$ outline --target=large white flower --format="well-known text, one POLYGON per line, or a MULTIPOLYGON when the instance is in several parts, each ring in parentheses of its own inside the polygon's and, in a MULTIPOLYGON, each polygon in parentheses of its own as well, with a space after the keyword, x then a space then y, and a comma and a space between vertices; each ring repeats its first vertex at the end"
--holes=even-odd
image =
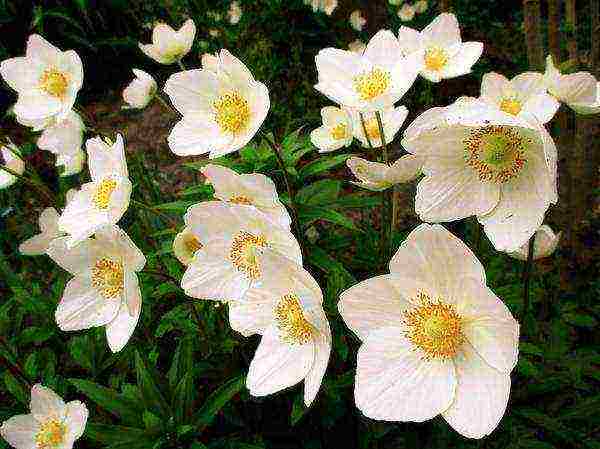
POLYGON ((245 174, 239 174, 233 170, 219 165, 209 164, 201 169, 202 174, 207 178, 207 182, 213 186, 216 198, 230 203, 253 206, 268 217, 273 222, 288 230, 290 229, 291 219, 285 207, 279 199, 275 185, 269 177, 259 173, 245 174))
POLYGON ((31 390, 30 414, 14 416, 3 423, 0 429, 0 434, 14 449, 71 449, 75 441, 83 435, 88 417, 87 407, 81 401, 73 401, 66 403, 53 390, 36 383, 31 390))
POLYGON ((248 291, 245 302, 229 303, 229 314, 231 327, 246 336, 259 333, 263 337, 251 363, 246 383, 252 395, 263 396, 271 394, 294 385, 305 380, 304 401, 307 406, 312 403, 320 387, 329 359, 331 348, 331 331, 322 306, 322 293, 317 283, 308 272, 295 262, 270 249, 265 249, 258 259, 263 273, 263 281, 248 291))
POLYGON ((424 177, 418 185, 415 201, 415 210, 423 221, 437 222, 458 220, 473 215, 484 225, 485 231, 497 250, 514 251, 523 245, 541 225, 549 204, 557 201, 556 147, 547 131, 532 118, 526 121, 507 113, 477 99, 460 99, 450 106, 430 109, 417 118, 407 129, 404 136, 403 145, 409 152, 425 159, 423 169, 424 177))
POLYGON ((579 72, 571 74, 561 74, 560 70, 554 65, 552 56, 548 55, 546 62, 546 70, 544 76, 548 92, 560 101, 565 103, 574 110, 582 115, 595 114, 600 112, 600 85, 592 74, 588 72, 579 72))
POLYGON ((25 164, 17 147, 10 141, 9 141, 0 147, 0 151, 3 160, 0 168, 0 189, 7 188, 16 182, 18 178, 14 175, 1 168, 5 167, 10 171, 19 175, 23 174, 25 168, 25 164))
POLYGON ((301 250, 295 238, 290 232, 271 220, 257 209, 253 207, 217 201, 211 201, 198 204, 189 208, 185 216, 185 224, 197 239, 200 247, 196 252, 182 279, 181 284, 187 295, 202 299, 226 301, 236 301, 243 300, 248 289, 263 280, 263 271, 257 256, 266 248, 270 248, 298 263, 302 263, 301 250))
POLYGON ((558 109, 560 104, 556 99, 547 93, 546 85, 543 74, 532 72, 527 72, 520 74, 509 80, 501 74, 493 72, 483 75, 480 99, 494 106, 507 113, 521 117, 525 119, 533 114, 540 123, 546 123, 550 121, 558 109))
MULTIPOLYGON (((551 228, 546 225, 542 225, 536 232, 534 236, 534 247, 533 260, 536 260, 548 257, 553 254, 557 247, 562 233, 555 234, 551 228)), ((526 261, 528 257, 528 244, 525 244, 516 251, 508 253, 510 256, 520 260, 526 261)))
POLYGON ((157 91, 157 84, 153 77, 147 73, 139 69, 132 69, 135 77, 127 87, 123 90, 123 98, 127 108, 132 108, 143 109, 152 101, 157 91))
POLYGON ((188 19, 180 29, 176 31, 169 25, 162 23, 157 24, 153 29, 152 40, 152 44, 145 44, 139 43, 139 48, 149 57, 159 63, 164 64, 172 64, 181 60, 190 50, 192 46, 196 31, 195 25, 192 19, 188 19))
POLYGON ((477 62, 483 51, 483 44, 479 42, 462 42, 458 21, 453 14, 443 13, 438 16, 424 29, 420 32, 404 26, 399 29, 398 38, 403 54, 410 54, 417 51, 421 51, 422 58, 421 63, 422 70, 420 75, 433 82, 438 82, 444 79, 457 77, 471 72, 472 66, 477 62))
POLYGON ((60 237, 52 241, 47 253, 57 264, 74 276, 67 284, 55 314, 57 324, 62 331, 73 331, 101 326, 105 326, 108 345, 113 352, 118 352, 126 345, 134 331, 141 313, 142 299, 137 274, 145 265, 145 257, 124 231, 114 225, 108 225, 96 230, 95 237, 84 240, 70 249, 67 237, 60 237))
POLYGON ((373 162, 357 157, 351 157, 346 161, 347 165, 354 175, 361 182, 352 182, 356 185, 372 191, 382 191, 394 185, 408 182, 414 179, 420 174, 423 163, 422 159, 413 155, 405 155, 394 162, 391 166, 387 164, 378 162, 373 162))
MULTIPOLYGON (((352 111, 352 129, 355 137, 360 141, 362 146, 366 148, 372 147, 378 148, 383 146, 383 140, 380 133, 379 124, 375 112, 364 113, 361 120, 361 114, 356 111, 352 111), (362 122, 364 119, 364 128, 362 122)), ((380 113, 384 134, 386 144, 390 144, 402 126, 408 114, 407 108, 403 106, 398 107, 386 110, 380 113)))
POLYGON ((406 92, 412 85, 422 66, 423 53, 418 51, 404 57, 399 43, 391 31, 381 30, 371 39, 362 55, 350 51, 332 48, 327 48, 320 51, 316 57, 316 63, 318 74, 318 83, 314 88, 339 105, 356 109, 362 112, 384 110, 393 106, 406 92))
POLYGON ((88 154, 91 182, 83 184, 72 200, 68 203, 59 220, 59 227, 61 231, 69 235, 68 244, 71 247, 92 235, 99 228, 108 224, 116 224, 128 208, 132 187, 131 181, 129 180, 125 157, 124 144, 121 135, 117 135, 115 143, 111 145, 99 138, 89 139, 86 143, 86 149, 88 154))
POLYGON ((38 35, 34 34, 29 37, 25 56, 4 60, 0 65, 0 73, 9 86, 19 94, 14 110, 18 119, 29 120, 43 120, 53 117, 64 118, 73 107, 77 94, 82 85, 83 79, 83 69, 81 61, 77 53, 71 50, 63 52, 38 35))
POLYGON ((312 131, 310 137, 312 144, 319 149, 321 153, 331 152, 350 145, 353 139, 352 119, 346 110, 332 106, 328 106, 321 109, 322 126, 312 131))
POLYGON ((176 73, 167 80, 164 90, 169 96, 174 106, 183 116, 182 120, 175 125, 168 138, 169 146, 174 153, 181 156, 209 153, 210 158, 218 157, 238 150, 246 145, 258 131, 268 112, 270 104, 267 86, 254 79, 247 67, 238 59, 225 50, 220 51, 216 65, 210 56, 203 59, 204 68, 176 73))
POLYGON ((44 130, 37 142, 39 148, 50 152, 56 155, 56 166, 65 166, 60 176, 68 176, 80 172, 85 159, 85 155, 82 149, 83 137, 85 127, 80 115, 71 110, 64 119, 59 121, 54 120, 48 123, 44 126, 44 130))
POLYGON ((379 420, 423 422, 441 414, 454 429, 466 437, 481 438, 495 430, 505 411, 510 393, 510 373, 517 363, 519 326, 506 306, 487 286, 483 267, 467 246, 441 226, 422 224, 408 236, 390 262, 390 274, 367 279, 342 293, 338 308, 346 324, 363 341, 358 353, 355 387, 355 404, 368 417, 379 420))

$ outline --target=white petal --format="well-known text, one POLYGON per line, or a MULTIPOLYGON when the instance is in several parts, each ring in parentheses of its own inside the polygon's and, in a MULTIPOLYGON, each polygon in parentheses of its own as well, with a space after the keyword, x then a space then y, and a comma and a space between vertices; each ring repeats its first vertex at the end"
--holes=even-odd
POLYGON ((46 119, 58 115, 63 110, 63 104, 54 97, 45 94, 38 90, 29 90, 20 94, 14 107, 14 111, 17 116, 27 120, 33 121, 46 119))
POLYGON ((381 30, 373 36, 368 43, 364 53, 364 56, 370 60, 374 65, 385 68, 386 70, 390 71, 398 59, 403 57, 402 49, 397 39, 391 31, 387 30, 381 30))
POLYGON ((64 401, 52 390, 40 384, 36 384, 32 387, 31 394, 30 409, 34 418, 39 421, 44 421, 49 417, 53 417, 61 421, 64 417, 66 412, 66 407, 64 401))
MULTIPOLYGON (((554 252, 558 245, 560 239, 561 233, 555 234, 551 228, 547 225, 543 225, 535 232, 534 251, 533 259, 536 260, 550 256, 554 252)), ((523 261, 526 261, 528 256, 528 241, 526 244, 520 247, 518 251, 509 253, 510 256, 523 261)))
POLYGON ((172 103, 179 112, 184 115, 190 112, 200 112, 209 113, 212 109, 212 103, 216 99, 219 85, 217 77, 215 73, 209 70, 200 70, 196 69, 176 73, 170 76, 165 85, 164 90, 169 96, 172 103))
POLYGON ((31 414, 27 415, 20 415, 14 416, 5 421, 0 428, 0 435, 13 447, 17 449, 38 449, 38 448, 35 438, 40 429, 40 425, 31 414))
POLYGON ((109 347, 113 353, 121 351, 125 346, 131 337, 137 325, 141 310, 141 306, 136 308, 133 315, 131 314, 127 304, 123 302, 120 307, 117 314, 113 320, 106 324, 106 336, 109 347))
POLYGON ((231 328, 246 337, 255 334, 263 334, 273 319, 273 310, 274 304, 272 296, 262 296, 254 295, 251 301, 237 302, 229 302, 229 320, 231 328))
POLYGON ((313 402, 319 390, 329 361, 331 350, 332 340, 330 327, 324 312, 320 307, 317 313, 321 316, 319 320, 321 324, 314 332, 313 338, 314 350, 314 359, 310 370, 307 374, 305 379, 304 396, 304 401, 307 408, 313 402))
POLYGON ((179 122, 175 126, 168 137, 169 146, 172 152, 179 156, 198 155, 213 151, 219 148, 226 148, 232 141, 232 137, 227 135, 223 135, 211 116, 197 112, 188 114, 179 122))
POLYGON ((20 92, 36 88, 39 84, 42 75, 45 68, 45 66, 39 62, 25 57, 17 57, 2 61, 0 65, 0 74, 8 85, 13 89, 20 92))
POLYGON ((97 230, 95 236, 95 240, 98 246, 104 250, 104 252, 110 251, 122 259, 125 272, 139 271, 144 267, 146 260, 144 255, 127 234, 126 232, 116 225, 107 225, 97 230))
POLYGON ((423 159, 413 155, 409 154, 401 157, 392 164, 386 176, 391 183, 398 184, 410 182, 421 174, 423 163, 423 159))
POLYGON ((68 435, 67 436, 68 441, 73 442, 81 437, 85 430, 89 413, 85 404, 79 401, 72 401, 66 404, 66 415, 65 422, 67 426, 68 435))
POLYGON ((403 54, 407 55, 421 49, 421 37, 420 32, 411 28, 405 26, 401 26, 398 32, 398 41, 401 48, 403 54))
POLYGON ((113 175, 121 177, 127 177, 128 175, 123 138, 120 134, 117 134, 115 142, 111 145, 98 137, 86 140, 86 150, 88 154, 88 163, 91 177, 93 181, 98 181, 109 175, 113 175))
POLYGON ((60 58, 61 51, 41 36, 37 34, 33 34, 28 38, 26 53, 28 57, 39 59, 49 64, 54 63, 60 58))
POLYGON ((560 104, 555 98, 545 93, 544 93, 531 97, 523 106, 523 111, 533 114, 543 125, 552 119, 559 108, 560 104))
POLYGON ((68 237, 61 237, 53 240, 47 252, 50 258, 62 268, 74 275, 80 274, 86 272, 96 261, 99 248, 94 240, 85 240, 70 249, 67 245, 68 237))
POLYGON ((460 31, 458 22, 454 14, 446 13, 442 13, 435 18, 426 28, 422 30, 421 34, 428 42, 445 47, 449 47, 461 43, 460 31))
POLYGON ((481 96, 482 98, 495 104, 499 103, 507 91, 511 86, 509 80, 504 76, 495 72, 490 72, 483 75, 481 86, 481 96))
POLYGON ((451 78, 460 76, 471 72, 472 67, 478 60, 480 58, 483 51, 483 44, 480 42, 466 42, 461 44, 459 52, 449 60, 446 66, 441 73, 443 78, 451 78))
POLYGON ((310 134, 310 138, 311 142, 314 146, 318 148, 319 152, 323 153, 336 151, 346 145, 346 140, 342 139, 334 139, 331 134, 328 128, 323 126, 313 130, 310 134))

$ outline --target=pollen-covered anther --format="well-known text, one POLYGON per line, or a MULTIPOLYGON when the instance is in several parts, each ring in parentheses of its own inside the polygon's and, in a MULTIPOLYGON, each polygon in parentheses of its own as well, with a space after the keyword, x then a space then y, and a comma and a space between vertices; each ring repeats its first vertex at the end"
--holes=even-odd
POLYGON ((98 290, 105 299, 112 299, 117 297, 123 292, 124 278, 124 274, 123 265, 119 262, 106 258, 102 258, 97 261, 92 269, 92 286, 98 290))
POLYGON ((218 99, 213 102, 213 106, 215 115, 215 119, 222 131, 235 134, 243 132, 247 127, 250 121, 250 117, 251 113, 248 101, 237 91, 230 91, 221 95, 218 99))
POLYGON ((416 308, 405 312, 405 323, 407 327, 406 335, 415 347, 423 352, 426 359, 435 359, 451 358, 456 355, 464 340, 462 332, 462 319, 452 305, 444 303, 440 300, 434 301, 426 294, 420 293, 416 300, 420 304, 416 308))
POLYGON ((251 205, 253 204, 251 199, 246 196, 242 195, 236 195, 238 196, 233 196, 227 201, 230 203, 244 205, 251 205))
POLYGON ((330 136, 335 140, 339 140, 346 139, 348 132, 347 125, 343 123, 339 123, 329 129, 330 136))
POLYGON ((258 280, 261 276, 261 270, 258 258, 261 248, 267 247, 267 241, 263 235, 256 236, 246 231, 240 231, 233 239, 230 251, 229 258, 238 271, 245 273, 251 280, 258 280))
POLYGON ((44 91, 50 95, 55 97, 60 98, 64 97, 66 93, 68 87, 69 81, 68 75, 57 70, 53 68, 51 68, 45 71, 44 71, 40 79, 39 84, 40 88, 44 91))
POLYGON ((391 80, 391 75, 385 70, 379 68, 375 68, 370 71, 357 76, 354 79, 354 88, 362 100, 373 100, 386 92, 390 86, 391 80))
POLYGON ((436 72, 442 70, 446 65, 448 61, 448 56, 445 50, 441 48, 437 47, 431 47, 425 51, 424 61, 426 69, 430 71, 436 72))
POLYGON ((110 203, 110 201, 113 191, 117 188, 117 183, 114 179, 106 178, 101 181, 96 190, 93 196, 92 200, 95 205, 100 209, 107 209, 110 203))
POLYGON ((286 343, 294 345, 304 345, 311 341, 313 334, 313 326, 306 320, 299 298, 293 294, 289 294, 280 298, 275 307, 274 314, 277 327, 280 332, 280 338, 286 343))
POLYGON ((369 118, 371 119, 365 120, 365 126, 366 134, 371 141, 380 139, 380 135, 381 136, 378 122, 376 118, 369 118))
POLYGON ((201 249, 203 246, 199 239, 194 235, 190 234, 185 238, 184 243, 185 246, 187 250, 188 251, 192 254, 201 249))
POLYGON ((49 419, 41 424, 38 432, 36 435, 35 440, 37 449, 58 449, 64 442, 67 429, 65 424, 56 419, 49 419))
POLYGON ((510 127, 495 125, 472 130, 470 134, 464 141, 466 163, 476 171, 480 180, 500 184, 505 183, 514 178, 519 174, 527 162, 526 155, 526 149, 531 144, 531 140, 521 135, 515 130, 510 127))
POLYGON ((520 101, 516 99, 511 97, 506 97, 508 98, 503 98, 500 102, 499 107, 502 111, 512 115, 517 115, 522 111, 522 106, 520 101))

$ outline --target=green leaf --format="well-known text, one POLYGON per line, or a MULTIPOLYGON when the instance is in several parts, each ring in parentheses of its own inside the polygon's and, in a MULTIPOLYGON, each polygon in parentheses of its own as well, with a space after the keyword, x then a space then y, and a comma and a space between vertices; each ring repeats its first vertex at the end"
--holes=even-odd
POLYGON ((170 415, 169 407, 162 394, 155 380, 159 378, 157 373, 151 373, 147 365, 137 350, 135 352, 135 362, 138 386, 140 389, 144 404, 145 407, 149 410, 165 419, 167 419, 170 415))
POLYGON ((302 394, 297 395, 293 403, 292 409, 290 417, 290 426, 294 426, 305 416, 309 409, 309 408, 305 406, 303 396, 302 394))
POLYGON ((520 357, 518 361, 518 366, 517 364, 518 371, 526 377, 535 377, 539 375, 539 371, 534 364, 524 357, 520 357))
POLYGON ((179 382, 187 373, 192 371, 193 367, 193 351, 191 342, 189 338, 184 338, 179 343, 174 354, 170 369, 167 374, 171 390, 174 391, 179 382))
POLYGON ((175 389, 173 397, 173 409, 175 412, 175 421, 179 423, 183 423, 187 422, 186 419, 191 413, 193 402, 195 398, 193 377, 191 371, 188 371, 183 377, 175 389))
POLYGON ((584 327, 591 328, 596 326, 597 322, 593 316, 576 313, 566 313, 562 316, 566 322, 572 325, 579 327, 584 327))
POLYGON ((200 410, 194 415, 194 424, 201 430, 210 424, 216 415, 224 406, 230 400, 244 388, 246 377, 244 376, 239 376, 228 381, 222 385, 210 395, 208 397, 200 410))
POLYGON ((177 213, 185 213, 190 206, 196 203, 196 201, 182 200, 178 201, 160 204, 155 206, 156 209, 177 213))
POLYGON ((85 12, 88 8, 88 0, 73 0, 73 3, 78 6, 78 7, 80 10, 85 12))
POLYGON ((304 166, 300 169, 299 174, 300 178, 303 179, 321 173, 344 163, 349 158, 354 154, 338 154, 340 155, 322 157, 304 166))
POLYGON ((520 352, 527 354, 541 356, 543 356, 543 352, 542 349, 535 345, 531 343, 525 342, 520 342, 519 344, 519 348, 520 352))
POLYGON ((5 371, 4 376, 4 383, 8 391, 22 404, 26 407, 29 407, 29 392, 24 388, 23 384, 16 379, 9 371, 5 371))
POLYGON ((29 327, 22 332, 19 336, 19 341, 21 345, 26 345, 32 343, 38 344, 42 343, 46 341, 53 336, 55 331, 51 328, 29 327))
POLYGON ((332 203, 337 199, 341 188, 342 182, 337 180, 328 179, 324 179, 305 186, 296 193, 295 199, 297 203, 309 205, 323 205, 332 203))
POLYGON ((345 227, 354 231, 359 231, 352 220, 340 212, 327 208, 303 205, 299 205, 298 210, 299 220, 303 226, 307 226, 317 220, 321 220, 336 224, 345 227))
POLYGON ((144 430, 137 428, 110 425, 104 424, 88 423, 85 430, 86 437, 99 442, 109 445, 114 448, 121 447, 124 449, 129 448, 133 449, 150 448, 154 445, 155 438, 144 430))

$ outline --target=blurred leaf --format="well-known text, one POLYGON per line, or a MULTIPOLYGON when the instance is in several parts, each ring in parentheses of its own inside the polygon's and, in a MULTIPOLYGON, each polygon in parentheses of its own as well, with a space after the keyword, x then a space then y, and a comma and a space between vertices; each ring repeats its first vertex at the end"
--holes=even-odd
POLYGON ((31 343, 39 344, 44 342, 53 336, 55 330, 51 328, 29 327, 22 332, 19 337, 19 341, 21 345, 27 345, 31 343))
POLYGON ((592 316, 588 315, 581 314, 575 313, 566 313, 562 315, 566 322, 575 326, 582 327, 587 327, 591 328, 596 326, 597 322, 592 316))
POLYGON ((359 231, 352 220, 340 212, 327 208, 303 205, 299 205, 298 209, 299 219, 303 226, 307 226, 317 220, 322 220, 342 226, 355 231, 359 231))
POLYGON ((137 349, 135 352, 135 362, 137 378, 137 382, 140 389, 144 404, 147 409, 166 419, 170 416, 169 407, 154 379, 160 379, 156 373, 151 374, 150 370, 137 349))
POLYGON ((208 397, 199 411, 194 415, 194 424, 201 430, 210 424, 216 415, 226 403, 242 390, 245 386, 246 376, 239 376, 228 381, 213 392, 208 397))
POLYGON ((324 179, 305 186, 296 193, 295 200, 299 203, 310 205, 322 205, 331 203, 337 199, 340 191, 342 182, 337 180, 328 179, 324 179))
POLYGON ((353 154, 339 154, 334 156, 327 156, 321 157, 310 163, 304 166, 300 169, 299 174, 300 178, 303 179, 323 172, 340 165, 344 163, 353 154))
POLYGON ((309 408, 305 406, 304 401, 303 394, 296 395, 294 400, 290 417, 290 425, 295 426, 306 414, 309 410, 309 408))
POLYGON ((188 422, 184 419, 191 414, 192 406, 195 398, 193 377, 191 371, 187 371, 175 389, 173 397, 173 409, 175 412, 175 421, 181 423, 188 422))
POLYGON ((85 436, 91 439, 108 445, 112 448, 129 448, 133 449, 152 448, 155 442, 155 437, 150 435, 144 430, 136 428, 93 423, 88 423, 85 430, 85 436))
POLYGON ((9 371, 4 371, 4 383, 8 391, 22 404, 27 408, 29 408, 29 399, 30 393, 24 388, 23 384, 16 379, 9 371))

